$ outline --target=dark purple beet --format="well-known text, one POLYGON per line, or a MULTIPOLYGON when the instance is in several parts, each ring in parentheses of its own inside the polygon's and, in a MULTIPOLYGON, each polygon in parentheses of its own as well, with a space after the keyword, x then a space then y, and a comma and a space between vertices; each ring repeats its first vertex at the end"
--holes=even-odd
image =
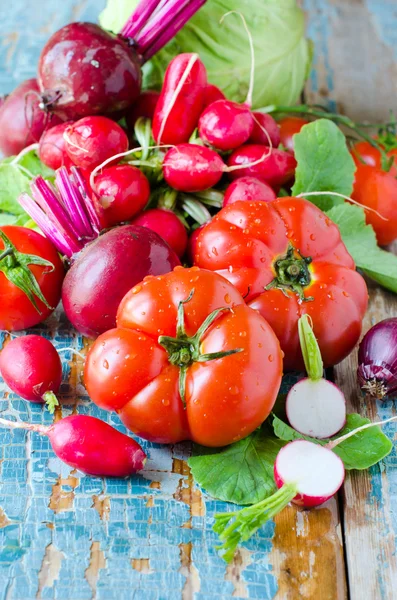
POLYGON ((119 304, 126 293, 147 275, 159 275, 167 273, 180 263, 178 257, 163 239, 154 232, 146 228, 132 225, 126 225, 108 231, 83 249, 77 256, 63 283, 62 300, 66 315, 78 332, 90 337, 94 337, 116 326, 116 315, 119 304))
POLYGON ((95 24, 82 22, 67 25, 56 32, 49 40, 43 49, 39 60, 38 79, 43 96, 43 103, 50 111, 68 119, 77 119, 88 115, 109 114, 129 108, 139 95, 141 84, 140 60, 136 52, 121 39, 110 34, 95 24))

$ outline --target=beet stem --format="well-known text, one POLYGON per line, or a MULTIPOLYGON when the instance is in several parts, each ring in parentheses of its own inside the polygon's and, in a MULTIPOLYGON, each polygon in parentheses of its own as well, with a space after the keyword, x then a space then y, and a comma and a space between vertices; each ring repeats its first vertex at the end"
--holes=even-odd
POLYGON ((146 62, 171 40, 194 14, 205 4, 206 0, 192 0, 185 9, 180 12, 173 21, 171 25, 157 37, 151 45, 147 48, 143 54, 143 64, 146 62))
POLYGON ((81 194, 91 221, 91 225, 92 229, 96 235, 97 238, 101 230, 101 226, 99 218, 94 205, 91 198, 84 179, 79 171, 76 167, 71 167, 71 171, 74 178, 77 184, 79 190, 81 194))
POLYGON ((0 419, 0 424, 8 428, 13 429, 22 429, 30 431, 34 431, 42 435, 48 435, 51 426, 46 426, 38 424, 31 424, 23 422, 17 422, 11 421, 1 418, 0 419))
POLYGON ((123 27, 121 31, 121 36, 129 38, 134 38, 141 29, 147 22, 150 18, 152 14, 159 4, 160 0, 141 0, 136 8, 134 12, 129 18, 123 27))
POLYGON ((78 238, 80 239, 85 237, 89 238, 93 236, 93 230, 87 217, 84 206, 80 201, 76 187, 70 179, 65 167, 61 167, 56 174, 56 184, 58 189, 59 189, 69 214, 74 215, 74 226, 78 233, 78 238))
POLYGON ((135 39, 139 51, 142 55, 160 35, 170 27, 180 13, 185 10, 190 1, 191 0, 169 0, 156 14, 152 16, 146 24, 136 36, 135 39))

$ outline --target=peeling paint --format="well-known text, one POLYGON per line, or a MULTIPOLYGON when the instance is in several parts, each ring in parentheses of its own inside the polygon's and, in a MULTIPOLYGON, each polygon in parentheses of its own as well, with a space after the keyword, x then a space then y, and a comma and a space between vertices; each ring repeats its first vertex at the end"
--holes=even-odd
POLYGON ((55 580, 58 580, 62 562, 65 557, 63 553, 51 543, 46 547, 44 556, 38 576, 38 588, 36 598, 40 600, 44 588, 53 588, 55 580))
POLYGON ((73 475, 77 471, 72 471, 67 479, 63 479, 60 475, 57 479, 56 483, 52 486, 52 491, 49 502, 49 508, 53 510, 56 513, 71 510, 73 509, 73 504, 75 495, 74 490, 79 486, 79 478, 73 475), (68 486, 73 489, 69 491, 64 490, 62 486, 68 486))
POLYGON ((200 576, 198 571, 192 561, 192 542, 182 543, 179 545, 180 551, 180 559, 181 565, 179 572, 186 577, 186 581, 182 591, 182 600, 190 600, 194 599, 195 593, 200 592, 201 586, 200 576))
POLYGON ((92 498, 93 502, 92 506, 97 512, 99 516, 102 521, 109 521, 110 516, 111 504, 110 497, 102 494, 98 495, 93 495, 92 498))
POLYGON ((91 545, 90 552, 90 558, 89 565, 85 571, 85 577, 91 589, 92 593, 92 600, 95 600, 97 597, 97 584, 99 576, 101 569, 106 569, 106 559, 104 553, 100 547, 100 542, 94 540, 91 545))
POLYGON ((243 598, 249 598, 249 593, 245 580, 244 582, 243 573, 244 569, 251 564, 252 560, 250 551, 242 547, 236 551, 232 562, 227 567, 225 575, 225 581, 231 581, 233 585, 232 597, 243 598))

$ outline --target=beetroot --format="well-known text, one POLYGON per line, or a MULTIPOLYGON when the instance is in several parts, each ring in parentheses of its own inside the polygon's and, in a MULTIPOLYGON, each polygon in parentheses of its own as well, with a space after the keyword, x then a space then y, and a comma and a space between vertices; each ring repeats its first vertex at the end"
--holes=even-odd
POLYGON ((132 225, 127 225, 113 229, 102 235, 83 250, 77 257, 65 278, 62 293, 63 304, 66 315, 76 329, 85 336, 94 337, 116 326, 116 313, 120 302, 126 293, 147 275, 160 275, 168 272, 181 263, 179 259, 167 244, 154 232, 146 228, 132 225))
POLYGON ((24 429, 48 436, 52 447, 56 455, 64 462, 74 469, 77 469, 89 475, 108 477, 126 477, 142 469, 146 461, 146 455, 138 443, 133 439, 117 430, 106 423, 94 417, 83 415, 70 415, 49 426, 10 421, 0 418, 0 425, 15 429, 24 429))
POLYGON ((60 123, 60 119, 54 116, 46 115, 40 108, 40 101, 39 88, 35 78, 26 80, 22 83, 10 94, 5 99, 0 108, 0 150, 6 156, 17 155, 26 147, 34 143, 39 142, 41 136, 46 128, 60 123))
POLYGON ((138 56, 123 40, 112 35, 95 24, 82 22, 69 24, 57 31, 49 40, 43 49, 39 60, 38 77, 40 88, 43 93, 43 101, 46 108, 65 118, 74 119, 89 115, 110 113, 128 108, 140 94, 141 72, 138 56))

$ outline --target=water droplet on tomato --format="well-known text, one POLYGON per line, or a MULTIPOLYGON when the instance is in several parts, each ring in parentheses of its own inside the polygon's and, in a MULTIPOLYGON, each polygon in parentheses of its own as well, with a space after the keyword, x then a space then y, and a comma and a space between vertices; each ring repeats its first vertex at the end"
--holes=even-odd
POLYGON ((107 360, 105 359, 103 362, 103 366, 105 369, 109 369, 109 364, 107 360))
POLYGON ((275 357, 271 354, 269 354, 268 357, 269 362, 273 362, 274 358, 275 357))
POLYGON ((229 386, 229 391, 231 395, 237 395, 239 393, 239 389, 238 386, 231 386, 230 388, 229 386))
POLYGON ((231 301, 231 298, 229 294, 227 292, 226 295, 224 296, 224 300, 228 305, 231 301))
POLYGON ((162 400, 162 404, 165 406, 169 406, 170 404, 170 400, 167 398, 163 398, 162 400))
POLYGON ((138 285, 136 286, 132 289, 132 293, 135 294, 139 293, 142 289, 142 285, 138 285))
POLYGON ((261 223, 261 219, 257 218, 255 220, 254 218, 254 222, 255 224, 259 224, 261 223))
POLYGON ((315 241, 316 240, 316 236, 312 233, 311 235, 310 233, 310 239, 311 241, 315 241))
POLYGON ((216 248, 217 247, 213 247, 212 249, 212 253, 216 256, 218 256, 218 252, 216 248))
POLYGON ((348 298, 351 296, 345 291, 342 292, 343 296, 344 296, 348 298))
POLYGON ((247 334, 246 331, 241 331, 239 334, 240 337, 246 337, 247 334))

